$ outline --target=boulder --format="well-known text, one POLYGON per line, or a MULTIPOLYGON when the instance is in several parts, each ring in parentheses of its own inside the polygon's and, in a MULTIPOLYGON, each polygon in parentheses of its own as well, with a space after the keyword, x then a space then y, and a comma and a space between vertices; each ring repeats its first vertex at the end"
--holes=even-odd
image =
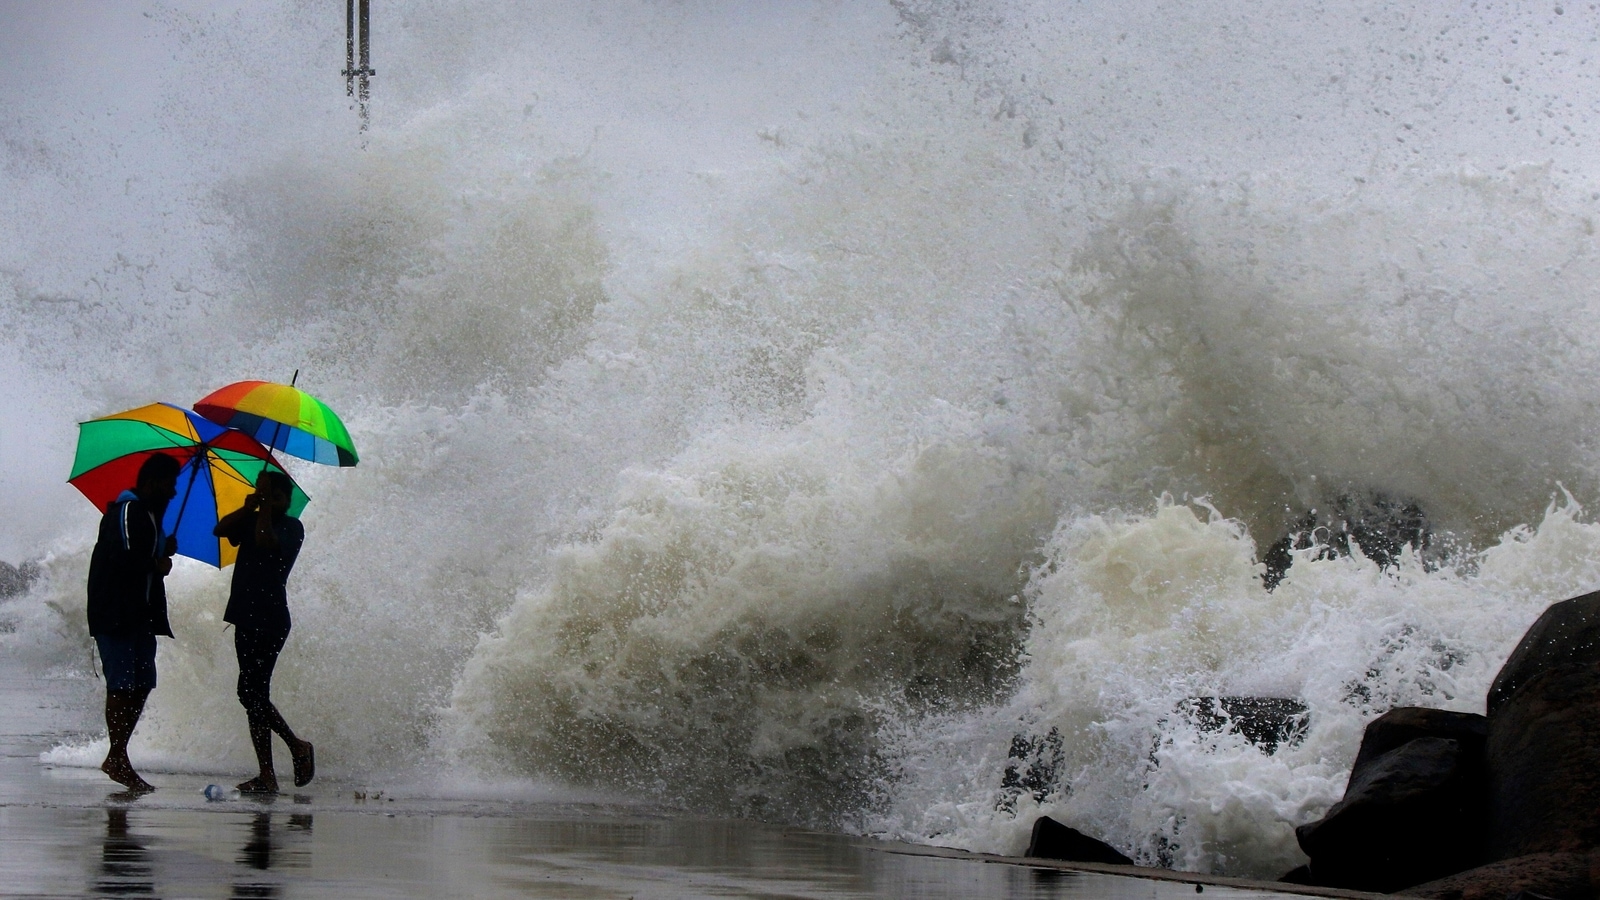
MULTIPOLYGON (((1387 893, 1463 870, 1482 861, 1483 809, 1482 744, 1445 737, 1417 737, 1380 752, 1371 752, 1354 767, 1344 797, 1320 820, 1296 829, 1297 840, 1310 858, 1308 867, 1311 884, 1387 893)), ((1375 749, 1403 730, 1380 727, 1373 743, 1375 749)))
POLYGON ((1306 885, 1315 885, 1316 883, 1308 865, 1301 865, 1281 876, 1276 880, 1284 883, 1306 885))
POLYGON ((1600 591, 1552 604, 1533 624, 1510 655, 1491 685, 1486 702, 1488 715, 1492 718, 1500 707, 1525 683, 1534 676, 1553 669, 1582 668, 1600 661, 1600 591))
POLYGON ((1554 668, 1528 677, 1501 703, 1490 718, 1487 748, 1489 801, 1488 851, 1491 861, 1537 853, 1586 851, 1600 846, 1600 665, 1592 662, 1585 666, 1554 668))
POLYGON ((1017 800, 1024 791, 1031 795, 1036 802, 1042 802, 1052 793, 1061 788, 1059 771, 1064 761, 1064 743, 1059 728, 1052 727, 1044 737, 1038 738, 1019 733, 1014 735, 1003 774, 997 809, 1010 812, 1015 810, 1017 800))
POLYGON ((1503 860, 1405 889, 1404 895, 1437 900, 1590 900, 1600 894, 1600 851, 1568 853, 1538 853, 1503 860))
POLYGON ((1487 748, 1489 802, 1488 859, 1503 860, 1543 853, 1587 852, 1600 846, 1600 591, 1553 604, 1533 623, 1497 675, 1488 693, 1489 726, 1487 748))
POLYGON ((39 568, 36 563, 25 562, 20 566, 15 566, 0 560, 0 599, 16 596, 26 592, 39 575, 39 568))
POLYGON ((1066 861, 1126 865, 1134 865, 1133 860, 1101 841, 1060 823, 1047 816, 1042 816, 1035 821, 1026 856, 1066 861))
POLYGON ((1320 821, 1297 828, 1297 837, 1312 861, 1290 875, 1313 884, 1458 900, 1593 898, 1600 895, 1600 591, 1553 604, 1531 626, 1495 678, 1486 699, 1487 717, 1415 708, 1394 710, 1372 722, 1366 731, 1344 798, 1320 821))
POLYGON ((1351 773, 1363 769, 1375 759, 1418 738, 1433 737, 1457 740, 1465 751, 1481 757, 1487 737, 1488 719, 1483 715, 1419 707, 1402 707, 1391 710, 1367 724, 1351 773))
POLYGON ((1176 708, 1202 732, 1219 733, 1233 730, 1267 754, 1273 754, 1280 745, 1294 746, 1303 740, 1308 723, 1308 707, 1301 700, 1290 698, 1242 696, 1186 698, 1176 708))
POLYGON ((1363 555, 1382 569, 1397 565, 1405 546, 1426 556, 1431 540, 1431 525, 1417 501, 1375 492, 1339 495, 1328 509, 1308 511, 1289 523, 1287 532, 1262 555, 1264 587, 1270 592, 1284 579, 1293 562, 1294 552, 1320 546, 1317 560, 1351 555, 1351 543, 1359 547, 1363 555))

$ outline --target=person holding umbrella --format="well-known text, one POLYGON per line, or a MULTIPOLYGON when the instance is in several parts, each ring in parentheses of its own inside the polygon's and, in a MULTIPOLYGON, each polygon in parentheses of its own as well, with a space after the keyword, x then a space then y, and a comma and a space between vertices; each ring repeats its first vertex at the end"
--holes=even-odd
MULTIPOLYGON (((294 764, 294 785, 303 786, 315 776, 313 745, 296 737, 270 700, 270 676, 290 629, 285 583, 303 541, 304 529, 294 516, 305 501, 285 472, 263 469, 254 492, 239 509, 220 520, 213 532, 238 548, 232 591, 223 619, 236 627, 236 648, 240 669, 238 692, 249 718, 252 741, 261 768, 258 777, 238 785, 241 792, 274 793, 278 787, 271 754, 271 735, 276 731, 288 744, 294 764)), ((254 380, 235 382, 212 392, 194 405, 194 411, 208 421, 250 437, 265 446, 311 462, 338 467, 355 467, 359 459, 352 439, 338 415, 321 400, 296 387, 298 369, 288 385, 254 380)))
POLYGON ((303 786, 312 780, 315 770, 313 745, 295 734, 270 699, 270 678, 291 627, 285 584, 304 540, 303 524, 288 514, 293 484, 286 474, 267 468, 259 475, 255 490, 239 509, 225 516, 215 525, 214 533, 238 548, 230 595, 223 619, 235 627, 235 646, 239 669, 237 694, 247 716, 252 745, 259 764, 259 775, 236 786, 243 793, 277 793, 278 787, 270 743, 274 732, 287 743, 293 761, 294 785, 303 786))
MULTIPOLYGON (((295 485, 284 472, 262 471, 253 495, 216 525, 216 532, 239 549, 233 587, 222 620, 235 624, 234 650, 238 653, 238 698, 250 720, 250 735, 262 772, 237 787, 243 793, 271 793, 278 790, 278 777, 272 768, 272 733, 277 732, 289 746, 294 765, 294 787, 307 785, 318 770, 311 743, 296 736, 269 697, 273 669, 290 631, 290 610, 285 585, 307 532, 294 515, 290 491, 295 485)), ((296 370, 288 385, 266 381, 236 381, 201 398, 193 408, 208 420, 252 437, 265 446, 314 462, 347 469, 359 461, 349 432, 328 405, 293 385, 300 372, 296 370)))
POLYGON ((90 633, 97 643, 106 685, 105 717, 110 747, 100 770, 130 791, 143 792, 155 789, 135 771, 127 754, 128 744, 149 695, 156 685, 156 635, 173 637, 167 614, 164 577, 170 572, 177 542, 161 528, 168 502, 175 496, 180 464, 173 456, 154 452, 141 463, 133 489, 122 491, 105 509, 90 563, 87 584, 87 614, 90 633))

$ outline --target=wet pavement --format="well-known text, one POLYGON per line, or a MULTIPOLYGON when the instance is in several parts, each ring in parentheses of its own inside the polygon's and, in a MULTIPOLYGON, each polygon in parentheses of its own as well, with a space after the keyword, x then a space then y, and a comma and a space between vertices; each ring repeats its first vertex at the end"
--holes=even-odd
MULTIPOLYGON (((1011 864, 1001 860, 739 821, 703 820, 622 805, 396 797, 330 779, 264 800, 206 801, 202 789, 217 776, 144 772, 159 790, 136 798, 120 791, 95 769, 41 764, 41 751, 104 734, 98 719, 99 682, 78 677, 39 678, 0 658, 0 894, 10 897, 144 896, 169 898, 430 897, 674 898, 715 897, 1126 898, 1130 900, 1173 900, 1195 896, 1196 884, 1011 864)), ((1214 898, 1289 896, 1213 883, 1203 889, 1214 898)))

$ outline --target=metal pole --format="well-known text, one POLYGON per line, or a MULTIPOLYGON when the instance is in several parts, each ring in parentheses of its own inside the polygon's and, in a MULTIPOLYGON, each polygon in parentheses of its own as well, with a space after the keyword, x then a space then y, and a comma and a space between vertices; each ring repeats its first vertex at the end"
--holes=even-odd
POLYGON ((354 96, 355 58, 355 0, 347 0, 347 16, 346 65, 342 74, 346 77, 347 87, 347 96, 354 96))
POLYGON ((361 130, 365 131, 368 124, 367 104, 370 98, 369 76, 375 74, 370 66, 370 0, 359 0, 359 80, 358 97, 361 107, 361 130))
POLYGON ((346 79, 346 94, 356 98, 362 138, 362 148, 366 146, 365 135, 369 125, 370 78, 376 75, 370 64, 370 0, 346 0, 346 65, 342 73, 346 79))

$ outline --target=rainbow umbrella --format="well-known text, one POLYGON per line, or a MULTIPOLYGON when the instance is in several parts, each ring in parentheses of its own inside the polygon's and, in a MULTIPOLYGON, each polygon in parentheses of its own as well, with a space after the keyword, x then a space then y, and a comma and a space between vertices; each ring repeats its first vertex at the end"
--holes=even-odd
POLYGON ((339 417, 322 401, 291 385, 250 380, 233 383, 215 391, 195 404, 194 410, 214 423, 243 431, 269 447, 299 458, 323 464, 348 467, 357 465, 358 457, 348 432, 339 417))
MULTIPOLYGON (((222 568, 233 563, 237 548, 211 534, 220 517, 241 507, 263 469, 283 470, 267 448, 241 431, 224 428, 176 405, 157 403, 80 423, 79 438, 70 481, 99 509, 105 511, 121 492, 134 486, 140 466, 154 453, 168 454, 181 463, 176 492, 164 515, 163 531, 177 537, 179 554, 222 568)), ((288 514, 298 517, 310 498, 295 484, 288 514)))

